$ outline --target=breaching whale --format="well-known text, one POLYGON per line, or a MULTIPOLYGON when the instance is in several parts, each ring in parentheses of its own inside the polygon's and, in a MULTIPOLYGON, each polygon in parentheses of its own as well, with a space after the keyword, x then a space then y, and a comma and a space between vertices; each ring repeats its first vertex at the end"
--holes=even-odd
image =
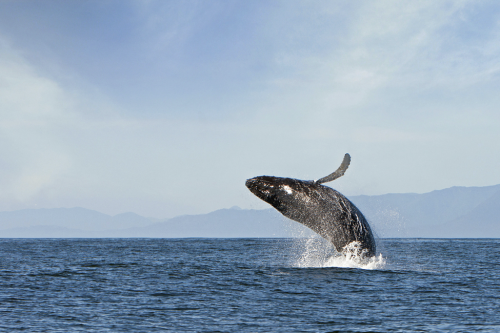
POLYGON ((375 240, 369 225, 362 213, 355 205, 339 192, 321 184, 332 181, 344 175, 350 163, 350 154, 345 154, 343 161, 338 169, 331 174, 318 180, 310 181, 270 176, 260 176, 246 180, 246 187, 258 197, 271 205, 285 216, 306 226, 332 243, 338 252, 345 253, 350 252, 365 257, 374 256, 376 248, 375 240))

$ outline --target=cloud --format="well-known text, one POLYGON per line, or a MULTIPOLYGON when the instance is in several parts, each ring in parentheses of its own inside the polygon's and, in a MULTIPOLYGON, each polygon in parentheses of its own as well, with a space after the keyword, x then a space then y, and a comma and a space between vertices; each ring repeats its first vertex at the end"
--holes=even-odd
POLYGON ((71 101, 67 98, 59 85, 51 80, 37 75, 35 71, 4 42, 0 46, 0 109, 1 161, 2 171, 0 177, 1 185, 0 196, 3 200, 13 199, 22 201, 29 199, 51 183, 62 173, 66 170, 71 162, 64 148, 58 141, 54 133, 57 128, 74 116, 71 111, 71 101))
POLYGON ((403 131, 389 128, 367 127, 357 127, 352 134, 352 141, 357 142, 372 144, 402 143, 407 144, 414 142, 423 143, 431 143, 436 140, 440 140, 439 135, 426 133, 413 133, 409 131, 403 131))
POLYGON ((230 167, 235 168, 239 144, 244 148, 244 139, 240 135, 249 135, 248 129, 237 124, 233 127, 222 123, 191 120, 135 118, 128 116, 106 98, 87 90, 78 91, 42 74, 7 43, 3 43, 0 52, 0 153, 0 210, 40 207, 64 207, 83 206, 111 214, 132 211, 149 216, 164 217, 184 213, 210 210, 215 201, 223 206, 224 196, 203 201, 209 188, 228 185, 216 174, 230 167), (227 137, 234 137, 234 144, 228 144, 227 137))
MULTIPOLYGON (((334 170, 346 151, 352 154, 351 178, 340 179, 333 185, 349 194, 424 191, 456 185, 487 185, 500 179, 492 166, 499 163, 494 151, 499 138, 496 125, 500 120, 497 110, 499 81, 498 7, 489 2, 457 1, 424 1, 405 3, 395 1, 327 2, 178 2, 151 1, 145 2, 109 2, 95 10, 88 1, 89 19, 74 20, 82 9, 69 2, 56 9, 43 3, 27 18, 41 29, 18 30, 25 25, 0 23, 0 31, 6 36, 0 50, 0 129, 1 143, 0 207, 83 206, 111 213, 130 211, 160 217, 207 211, 237 205, 244 207, 255 203, 243 185, 244 179, 266 173, 314 180, 334 170), (462 173, 454 168, 458 160, 463 170, 471 170, 478 159, 485 163, 481 173, 462 173)), ((19 22, 26 18, 21 10, 15 15, 19 22)))

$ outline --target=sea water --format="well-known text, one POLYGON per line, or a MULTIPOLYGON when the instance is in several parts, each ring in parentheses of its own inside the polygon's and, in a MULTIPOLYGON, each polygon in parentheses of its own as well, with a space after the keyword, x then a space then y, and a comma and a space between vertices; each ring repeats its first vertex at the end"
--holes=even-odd
POLYGON ((341 257, 322 239, 0 239, 0 332, 321 332, 500 332, 500 239, 378 239, 378 256, 367 261, 341 257))

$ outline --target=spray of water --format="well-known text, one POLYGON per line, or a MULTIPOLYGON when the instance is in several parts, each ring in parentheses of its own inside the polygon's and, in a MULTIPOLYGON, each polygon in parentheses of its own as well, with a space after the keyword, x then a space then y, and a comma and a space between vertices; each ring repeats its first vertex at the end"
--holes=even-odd
POLYGON ((360 249, 359 243, 353 242, 347 245, 341 253, 337 252, 331 244, 323 238, 317 237, 310 237, 296 240, 293 249, 295 256, 295 262, 292 264, 297 267, 339 267, 350 268, 373 269, 382 269, 386 264, 385 258, 380 254, 374 257, 365 257, 360 249))

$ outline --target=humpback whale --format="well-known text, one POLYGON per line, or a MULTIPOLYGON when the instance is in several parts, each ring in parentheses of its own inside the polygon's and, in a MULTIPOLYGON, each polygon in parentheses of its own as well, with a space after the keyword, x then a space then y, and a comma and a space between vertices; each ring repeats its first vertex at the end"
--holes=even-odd
POLYGON ((346 153, 339 168, 334 172, 318 180, 310 181, 270 176, 260 176, 246 180, 246 187, 258 197, 271 205, 285 216, 306 226, 333 244, 336 250, 341 253, 349 253, 365 257, 370 257, 375 255, 376 246, 374 237, 369 225, 362 213, 355 205, 339 192, 322 184, 336 179, 344 175, 350 163, 350 155, 346 153))

